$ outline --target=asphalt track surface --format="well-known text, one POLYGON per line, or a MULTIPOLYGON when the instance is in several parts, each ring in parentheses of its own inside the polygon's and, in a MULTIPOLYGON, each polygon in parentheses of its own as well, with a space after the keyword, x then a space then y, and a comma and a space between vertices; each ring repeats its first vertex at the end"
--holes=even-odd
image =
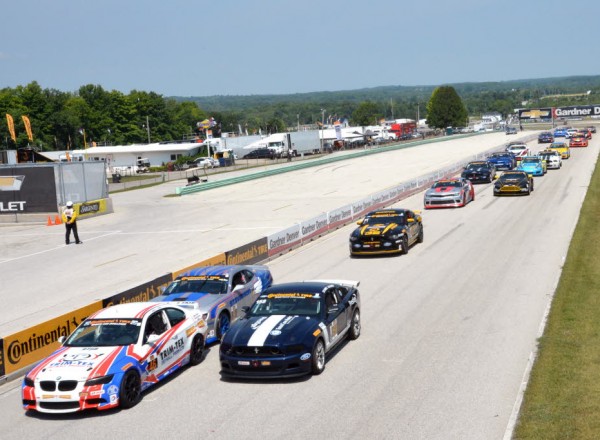
MULTIPOLYGON (((1 438, 113 437, 150 438, 181 436, 192 438, 318 438, 502 439, 522 391, 522 384, 560 272, 598 154, 600 142, 594 138, 588 148, 574 150, 561 169, 535 179, 535 190, 530 197, 493 198, 491 184, 476 185, 476 200, 463 209, 424 211, 425 243, 415 245, 405 257, 349 259, 348 238, 352 224, 268 263, 277 282, 324 278, 359 279, 362 298, 362 336, 330 355, 325 372, 319 376, 289 381, 231 382, 219 380, 218 346, 213 346, 199 366, 188 368, 144 395, 142 402, 132 409, 58 416, 23 413, 20 406, 20 386, 17 380, 0 386, 1 438)), ((82 246, 60 246, 62 232, 27 226, 1 228, 2 240, 12 243, 22 239, 24 246, 9 246, 9 257, 3 255, 0 265, 20 273, 8 277, 12 286, 14 276, 26 276, 23 266, 48 267, 30 278, 30 284, 68 286, 53 293, 63 307, 89 303, 69 280, 73 271, 94 271, 114 250, 113 263, 103 266, 121 286, 155 276, 157 266, 164 272, 218 253, 229 238, 246 242, 397 183, 507 141, 504 135, 493 134, 480 137, 389 153, 339 163, 175 199, 149 196, 168 190, 164 187, 115 195, 115 214, 81 222, 82 246), (75 267, 64 270, 63 259, 75 267), (45 253, 31 252, 46 247, 45 253), (151 214, 139 214, 146 207, 151 214), (136 250, 133 243, 144 243, 136 250)), ((18 322, 30 312, 11 303, 24 295, 4 301, 18 322)), ((398 203, 405 208, 422 209, 422 193, 398 203)), ((56 312, 38 294, 37 309, 28 316, 56 312)))

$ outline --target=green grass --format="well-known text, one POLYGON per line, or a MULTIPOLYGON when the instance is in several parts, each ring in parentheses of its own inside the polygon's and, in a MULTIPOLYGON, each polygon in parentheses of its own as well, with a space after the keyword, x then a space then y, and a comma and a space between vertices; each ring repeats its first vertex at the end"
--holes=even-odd
POLYGON ((600 162, 598 160, 581 212, 552 305, 545 331, 539 342, 539 351, 524 398, 517 426, 513 438, 518 439, 600 439, 600 162))

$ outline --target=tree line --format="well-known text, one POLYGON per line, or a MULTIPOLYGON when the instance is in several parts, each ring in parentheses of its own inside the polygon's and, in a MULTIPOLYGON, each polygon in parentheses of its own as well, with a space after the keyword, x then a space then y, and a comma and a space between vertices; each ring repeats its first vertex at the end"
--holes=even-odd
MULTIPOLYGON (((180 140, 200 133, 198 123, 212 116, 218 124, 212 129, 217 137, 221 132, 265 134, 344 120, 353 125, 376 125, 380 119, 426 118, 431 110, 431 101, 438 86, 389 86, 345 91, 276 95, 186 97, 165 97, 154 92, 133 90, 127 94, 113 90, 108 92, 99 85, 84 85, 74 92, 65 92, 53 89, 44 89, 35 81, 27 85, 0 89, 0 115, 9 114, 14 118, 16 140, 12 141, 5 118, 0 119, 1 145, 10 149, 30 146, 43 150, 60 150, 82 148, 86 145, 113 145, 180 140), (21 116, 27 116, 31 122, 33 141, 28 138, 21 116)), ((466 114, 473 117, 493 111, 507 115, 522 107, 530 108, 590 104, 598 103, 600 96, 600 76, 579 76, 574 77, 498 82, 453 84, 452 88, 461 103, 456 114, 462 118, 466 114)))

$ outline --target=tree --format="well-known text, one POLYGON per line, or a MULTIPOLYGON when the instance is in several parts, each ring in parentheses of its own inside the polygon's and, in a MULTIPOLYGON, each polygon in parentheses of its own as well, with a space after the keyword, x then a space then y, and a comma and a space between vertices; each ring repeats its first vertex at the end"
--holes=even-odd
POLYGON ((461 99, 453 87, 449 86, 441 86, 434 90, 427 105, 427 123, 430 128, 443 128, 451 126, 455 127, 460 126, 465 126, 468 120, 468 113, 461 99))
POLYGON ((373 125, 378 124, 379 120, 384 117, 383 112, 378 104, 370 101, 366 101, 359 104, 357 108, 352 112, 352 122, 358 125, 363 126, 373 125))

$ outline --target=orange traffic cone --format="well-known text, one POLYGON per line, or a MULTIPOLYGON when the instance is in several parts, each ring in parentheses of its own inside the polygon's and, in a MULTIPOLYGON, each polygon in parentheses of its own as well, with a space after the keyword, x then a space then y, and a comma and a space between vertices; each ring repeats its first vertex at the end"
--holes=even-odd
POLYGON ((51 217, 52 216, 48 216, 47 225, 48 226, 52 226, 53 224, 51 217))
POLYGON ((59 215, 56 215, 55 218, 55 220, 54 224, 57 225, 63 224, 62 223, 61 219, 59 215))

